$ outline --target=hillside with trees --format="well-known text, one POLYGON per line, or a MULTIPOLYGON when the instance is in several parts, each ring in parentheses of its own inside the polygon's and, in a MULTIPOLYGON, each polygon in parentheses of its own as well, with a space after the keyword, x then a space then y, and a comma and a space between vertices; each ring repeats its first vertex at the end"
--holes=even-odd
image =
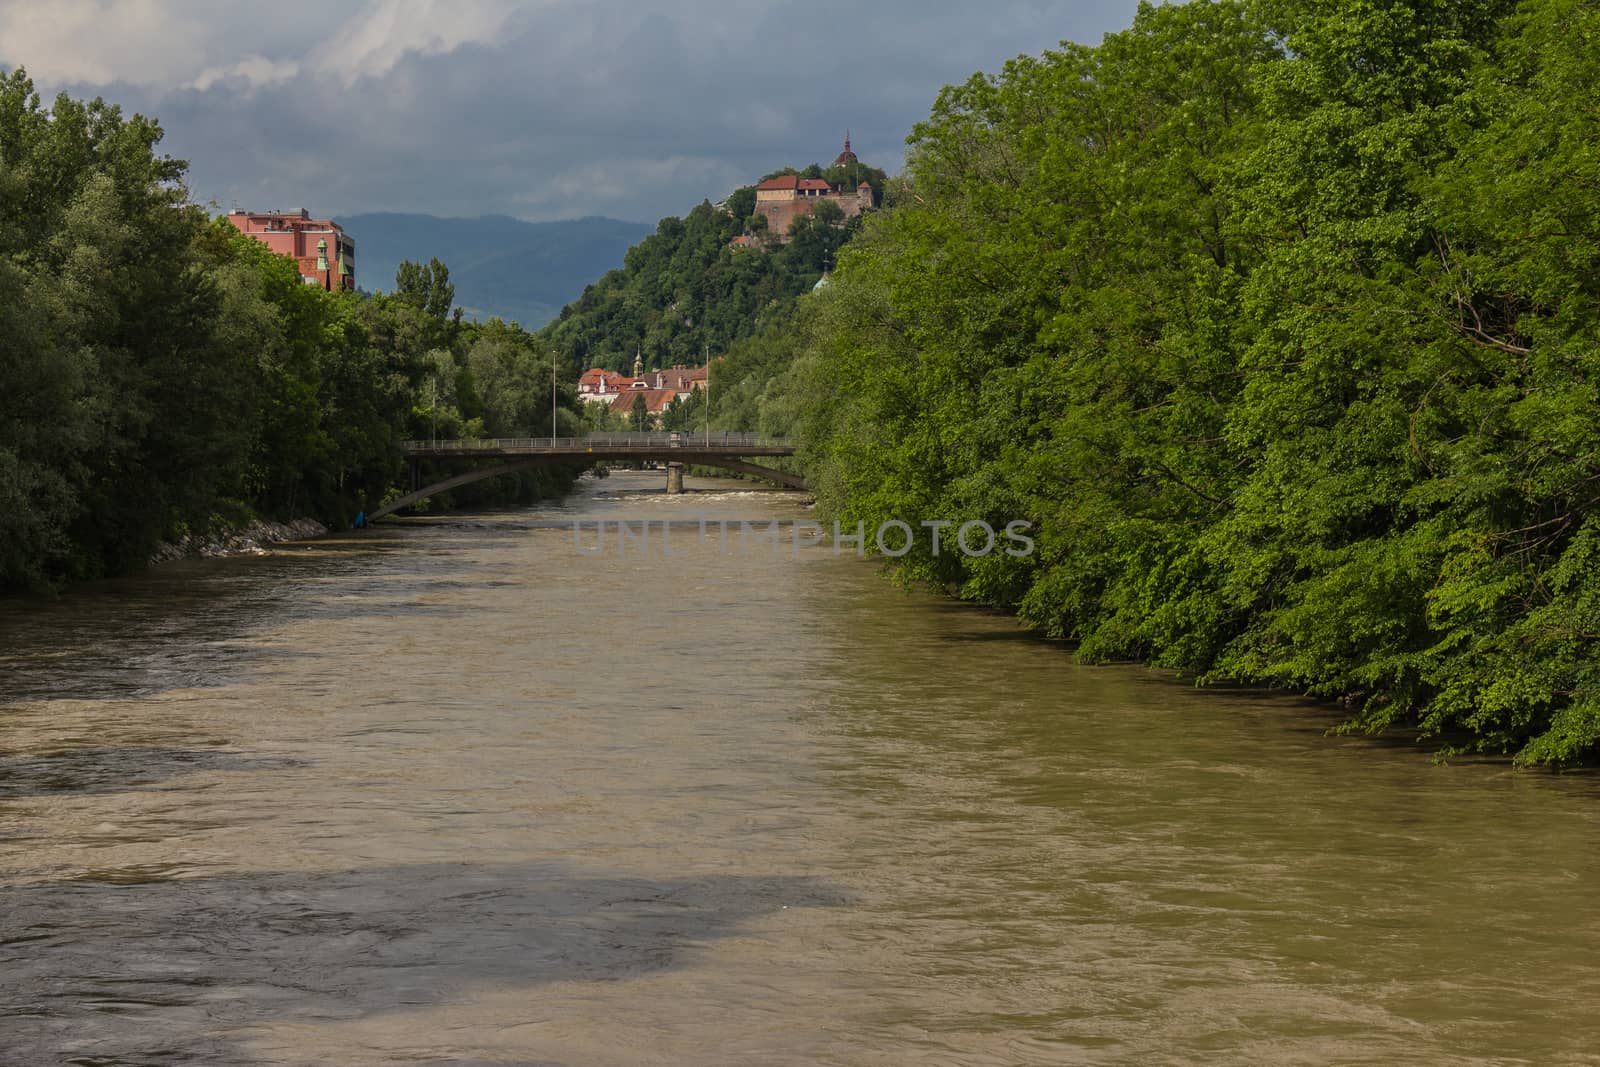
MULTIPOLYGON (((685 216, 662 219, 655 232, 627 252, 623 266, 604 275, 542 332, 542 337, 580 366, 627 371, 638 354, 649 368, 698 363, 707 355, 724 354, 734 342, 759 332, 764 320, 787 315, 795 298, 811 291, 860 227, 860 218, 845 220, 834 205, 821 205, 813 217, 797 219, 786 243, 762 243, 764 219, 756 213, 754 186, 737 189, 720 208, 704 201, 685 216), (749 232, 758 239, 753 248, 734 248, 732 240, 749 232)), ((783 170, 767 177, 788 173, 824 178, 838 186, 866 181, 882 191, 884 172, 859 164, 825 169, 815 164, 803 171, 783 170)))
POLYGON ((1404 5, 1201 0, 1141 10, 1132 28, 1091 47, 1068 45, 946 89, 915 133, 899 206, 870 219, 825 292, 806 301, 795 359, 755 376, 751 385, 799 410, 810 475, 825 513, 849 526, 894 520, 1033 521, 1039 550, 1030 556, 933 554, 927 538, 894 566, 902 576, 1015 612, 1044 631, 1074 640, 1084 660, 1142 660, 1207 680, 1260 683, 1344 701, 1353 730, 1409 729, 1446 746, 1559 763, 1595 755, 1600 738, 1600 55, 1600 7, 1580 0, 1438 0, 1404 5))

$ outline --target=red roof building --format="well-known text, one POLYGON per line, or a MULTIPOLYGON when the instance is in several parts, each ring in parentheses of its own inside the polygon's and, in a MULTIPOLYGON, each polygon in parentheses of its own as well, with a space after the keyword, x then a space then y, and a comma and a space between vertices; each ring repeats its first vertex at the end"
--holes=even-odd
POLYGON ((631 411, 632 394, 640 392, 651 393, 667 393, 685 400, 694 390, 706 388, 708 368, 676 365, 668 369, 644 372, 637 376, 631 376, 596 368, 585 371, 580 377, 578 385, 579 398, 587 402, 604 402, 619 410, 631 411), (624 403, 624 408, 616 408, 619 401, 624 403))
MULTIPOLYGON (((791 227, 796 219, 814 214, 821 203, 834 203, 847 219, 854 217, 876 206, 870 184, 863 181, 853 190, 846 187, 835 189, 825 180, 818 178, 803 178, 796 175, 780 175, 760 182, 755 188, 756 196, 755 212, 766 218, 768 235, 781 243, 788 239, 791 227)), ((847 136, 844 151, 836 161, 855 162, 847 136)))
POLYGON ((655 388, 671 389, 683 397, 697 388, 704 388, 708 377, 708 367, 693 368, 682 365, 676 365, 666 370, 652 372, 645 377, 653 380, 655 388))
POLYGON ((627 390, 616 395, 610 402, 611 410, 626 416, 631 414, 638 398, 644 398, 646 413, 653 418, 659 416, 678 395, 677 391, 672 389, 638 388, 627 390))
POLYGON ((311 218, 307 209, 294 213, 257 213, 235 210, 225 217, 236 229, 265 245, 274 252, 295 260, 303 281, 330 290, 355 290, 354 259, 354 241, 332 220, 311 218))

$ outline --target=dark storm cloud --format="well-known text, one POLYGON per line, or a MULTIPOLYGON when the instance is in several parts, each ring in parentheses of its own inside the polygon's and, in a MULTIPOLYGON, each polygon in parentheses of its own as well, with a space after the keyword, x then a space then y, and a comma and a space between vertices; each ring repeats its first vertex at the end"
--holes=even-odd
POLYGON ((170 153, 189 159, 195 197, 259 209, 305 207, 333 214, 391 210, 470 215, 499 212, 536 220, 597 214, 649 220, 713 199, 779 165, 830 161, 847 127, 862 158, 891 170, 900 165, 909 126, 925 116, 939 87, 1067 39, 1091 42, 1132 19, 1133 0, 938 6, 901 0, 816 0, 810 4, 725 0, 721 2, 380 0, 333 11, 297 0, 276 6, 272 21, 187 0, 130 0, 142 17, 106 21, 96 0, 59 0, 33 21, 0 13, 0 63, 24 63, 42 84, 99 93, 162 118, 170 153))

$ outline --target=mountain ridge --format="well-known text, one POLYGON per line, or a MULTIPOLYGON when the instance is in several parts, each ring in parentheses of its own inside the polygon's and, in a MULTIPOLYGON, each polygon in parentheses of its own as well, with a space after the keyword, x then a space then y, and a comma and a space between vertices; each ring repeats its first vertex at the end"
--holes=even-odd
POLYGON ((655 230, 653 225, 597 216, 546 222, 529 222, 498 213, 469 218, 398 212, 373 212, 339 216, 336 220, 356 242, 356 279, 362 289, 390 292, 399 263, 406 259, 424 263, 435 256, 449 267, 457 302, 469 317, 480 320, 496 316, 534 331, 547 323, 606 272, 621 266, 627 249, 655 230))

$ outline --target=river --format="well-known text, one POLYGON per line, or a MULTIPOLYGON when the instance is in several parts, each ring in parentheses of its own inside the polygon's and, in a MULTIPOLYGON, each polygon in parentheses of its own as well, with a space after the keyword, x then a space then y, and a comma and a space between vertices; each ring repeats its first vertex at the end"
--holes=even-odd
POLYGON ((806 520, 801 497, 715 480, 668 498, 657 472, 590 481, 567 502, 511 513, 418 519, 282 548, 269 557, 179 563, 48 601, 6 601, 0 621, 0 1065, 468 1064, 571 1065, 718 1064, 1600 1063, 1600 779, 1521 772, 1485 760, 1439 763, 1413 744, 1328 737, 1329 711, 1282 695, 1196 689, 1143 668, 1088 668, 1005 619, 885 583, 871 564, 825 548, 700 539, 694 518, 806 520), (649 551, 609 541, 595 556, 601 520, 655 521, 649 551))

